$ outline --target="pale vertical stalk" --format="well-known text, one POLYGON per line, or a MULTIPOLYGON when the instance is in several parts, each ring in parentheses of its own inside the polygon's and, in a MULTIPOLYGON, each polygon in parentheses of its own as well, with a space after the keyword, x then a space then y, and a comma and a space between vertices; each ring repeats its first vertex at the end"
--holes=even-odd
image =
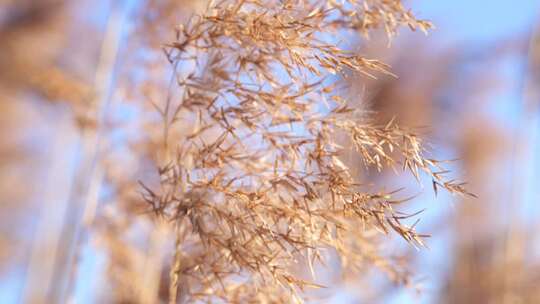
POLYGON ((117 58, 121 43, 123 29, 131 2, 127 0, 120 4, 113 2, 99 56, 94 83, 96 118, 96 128, 84 128, 81 134, 83 157, 77 182, 72 190, 73 218, 74 223, 67 222, 65 228, 65 234, 67 238, 66 246, 68 255, 65 269, 60 268, 59 274, 65 278, 58 283, 65 281, 58 300, 65 301, 71 287, 76 265, 76 258, 83 230, 82 223, 86 220, 89 225, 96 209, 104 172, 101 161, 101 152, 103 144, 103 136, 106 132, 104 124, 107 112, 110 107, 111 97, 115 84, 114 75, 117 58))
MULTIPOLYGON (((103 131, 103 121, 109 105, 109 98, 114 85, 114 69, 120 44, 122 29, 128 5, 124 5, 121 9, 114 7, 111 13, 102 44, 94 82, 94 96, 91 102, 96 112, 96 127, 82 127, 80 137, 80 146, 81 156, 72 187, 70 187, 68 202, 61 231, 56 232, 56 244, 51 244, 54 248, 51 258, 52 265, 40 278, 40 284, 35 286, 28 286, 24 293, 31 294, 36 290, 41 290, 40 297, 31 301, 33 303, 62 303, 66 302, 74 265, 78 241, 81 235, 81 226, 83 212, 87 207, 90 200, 97 197, 97 193, 91 193, 99 190, 102 175, 97 167, 99 166, 100 136, 103 131)), ((33 258, 30 262, 28 282, 32 282, 33 268, 40 263, 33 258)), ((39 246, 33 248, 33 256, 39 256, 44 249, 39 246)))
POLYGON ((163 223, 160 222, 150 235, 150 241, 148 253, 140 276, 143 278, 139 287, 140 292, 139 297, 140 303, 146 304, 157 303, 161 275, 161 271, 163 268, 163 263, 164 261, 163 256, 167 239, 167 226, 163 223))
POLYGON ((181 262, 181 252, 180 248, 181 242, 180 238, 179 223, 176 224, 175 235, 176 240, 175 243, 175 250, 171 268, 170 273, 169 299, 169 304, 173 304, 177 303, 178 293, 178 286, 180 278, 181 262))

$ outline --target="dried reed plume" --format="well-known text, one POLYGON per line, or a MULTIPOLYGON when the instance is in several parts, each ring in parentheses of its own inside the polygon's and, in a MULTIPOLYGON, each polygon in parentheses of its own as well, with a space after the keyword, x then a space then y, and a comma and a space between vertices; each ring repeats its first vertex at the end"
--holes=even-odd
POLYGON ((330 252, 338 255, 344 276, 354 275, 369 266, 379 267, 397 282, 408 284, 408 273, 385 258, 378 248, 382 235, 394 233, 414 245, 423 246, 423 236, 402 221, 417 214, 404 214, 393 209, 401 200, 393 197, 393 193, 373 192, 358 181, 341 159, 352 148, 368 169, 402 168, 418 179, 424 173, 432 178, 434 189, 444 188, 452 193, 469 195, 461 183, 447 179, 439 161, 427 158, 421 140, 414 132, 400 128, 393 120, 383 126, 370 123, 368 114, 349 107, 336 88, 336 79, 328 75, 359 73, 370 77, 389 72, 385 64, 345 49, 338 40, 356 32, 366 36, 373 30, 383 29, 391 39, 403 25, 426 32, 431 26, 429 22, 416 19, 398 0, 332 1, 262 1, 227 0, 210 3, 203 15, 197 15, 176 29, 176 39, 164 46, 163 50, 174 72, 173 83, 179 99, 167 98, 162 105, 151 101, 163 119, 162 152, 159 162, 160 187, 141 183, 144 198, 155 215, 170 222, 174 227, 176 238, 170 275, 168 297, 170 303, 204 301, 281 303, 304 301, 306 288, 321 287, 314 279, 308 280, 292 268, 299 263, 315 272, 316 265, 324 264, 330 252), (193 128, 182 127, 183 135, 171 131, 187 120, 193 128), (341 146, 336 140, 345 134, 351 145, 341 146))

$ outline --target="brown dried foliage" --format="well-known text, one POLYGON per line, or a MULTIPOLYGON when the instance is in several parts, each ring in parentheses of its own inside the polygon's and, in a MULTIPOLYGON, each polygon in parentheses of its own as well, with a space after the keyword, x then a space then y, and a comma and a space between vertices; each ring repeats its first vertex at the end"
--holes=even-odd
POLYGON ((408 283, 408 272, 394 265, 379 249, 380 235, 395 233, 414 245, 422 246, 424 235, 415 232, 415 225, 404 225, 404 220, 417 214, 404 214, 395 210, 395 206, 403 201, 384 191, 374 192, 358 182, 340 158, 351 148, 367 167, 405 169, 418 179, 423 172, 432 178, 434 189, 443 188, 452 193, 469 194, 459 182, 447 179, 439 161, 427 158, 420 138, 412 131, 402 129, 393 121, 381 126, 371 124, 367 115, 349 107, 333 84, 329 74, 359 73, 371 77, 388 72, 388 66, 345 49, 337 40, 347 34, 359 33, 367 36, 371 30, 383 29, 391 39, 402 25, 425 31, 431 27, 429 22, 415 19, 397 0, 344 1, 226 1, 209 4, 205 14, 195 16, 176 30, 176 39, 165 46, 163 50, 173 70, 176 95, 181 96, 177 104, 169 98, 161 105, 151 101, 163 119, 162 146, 164 153, 159 165, 160 187, 142 184, 144 198, 155 215, 170 221, 175 228, 176 238, 169 282, 169 302, 215 301, 277 303, 295 301, 302 302, 305 288, 322 287, 292 270, 295 263, 303 264, 313 272, 317 265, 326 263, 328 252, 337 253, 345 276, 355 275, 367 267, 378 266, 397 282, 408 283), (192 120, 192 129, 179 136, 171 132, 180 122, 192 120), (351 147, 341 147, 335 139, 343 135, 350 137, 351 147))

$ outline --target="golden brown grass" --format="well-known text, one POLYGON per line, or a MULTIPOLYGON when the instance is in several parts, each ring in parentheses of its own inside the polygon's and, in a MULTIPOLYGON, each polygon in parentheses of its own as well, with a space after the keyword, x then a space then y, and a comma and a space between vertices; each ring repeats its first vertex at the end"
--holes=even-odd
POLYGON ((330 1, 221 1, 210 3, 204 14, 195 16, 176 29, 176 39, 164 46, 163 50, 174 72, 173 82, 179 99, 175 104, 170 97, 161 105, 151 101, 163 120, 162 147, 164 155, 159 162, 160 187, 143 185, 145 200, 155 215, 168 221, 175 227, 176 238, 169 282, 169 303, 176 303, 179 296, 185 302, 222 300, 235 303, 254 302, 302 302, 304 289, 321 287, 313 280, 306 280, 293 270, 293 265, 301 263, 313 272, 316 265, 326 263, 325 252, 337 252, 345 276, 357 274, 367 266, 378 266, 398 282, 408 283, 407 271, 396 267, 378 251, 379 237, 372 232, 396 233, 412 244, 422 246, 424 235, 415 232, 415 225, 404 225, 403 220, 415 215, 396 212, 394 206, 402 202, 390 193, 372 191, 358 182, 340 158, 351 148, 368 168, 403 168, 419 179, 422 172, 432 178, 434 189, 444 188, 452 193, 469 194, 459 182, 446 180, 439 161, 425 157, 421 139, 413 132, 402 129, 392 121, 385 125, 372 125, 364 113, 349 107, 332 82, 331 74, 360 73, 370 77, 389 72, 385 64, 344 49, 338 41, 347 34, 358 33, 368 36, 371 30, 383 29, 391 39, 402 25, 426 31, 432 26, 429 22, 415 19, 397 0, 337 2, 330 1), (190 119, 193 123, 192 129, 179 136, 169 135, 177 123, 190 119), (335 139, 344 134, 350 138, 351 146, 341 147, 335 139))

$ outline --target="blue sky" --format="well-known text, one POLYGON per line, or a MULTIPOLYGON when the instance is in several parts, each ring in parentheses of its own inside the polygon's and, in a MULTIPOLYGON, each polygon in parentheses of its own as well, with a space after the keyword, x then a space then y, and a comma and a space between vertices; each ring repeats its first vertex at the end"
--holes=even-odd
POLYGON ((476 43, 503 37, 513 36, 519 33, 530 30, 531 26, 538 18, 540 14, 540 1, 532 0, 517 0, 513 1, 503 0, 449 0, 445 1, 437 0, 420 0, 411 2, 414 11, 419 13, 420 16, 434 21, 438 29, 431 34, 434 36, 439 37, 443 36, 448 43, 453 43, 459 41, 463 41, 471 43, 476 43))

